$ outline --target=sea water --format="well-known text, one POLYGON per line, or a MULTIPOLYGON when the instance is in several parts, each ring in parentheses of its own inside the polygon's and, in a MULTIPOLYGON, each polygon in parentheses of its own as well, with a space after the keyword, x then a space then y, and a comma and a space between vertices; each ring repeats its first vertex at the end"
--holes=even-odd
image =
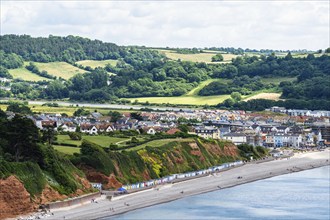
POLYGON ((308 219, 319 219, 330 220, 330 166, 329 166, 314 169, 275 177, 212 192, 188 197, 167 203, 157 205, 129 212, 118 216, 105 218, 118 220, 127 219, 273 219, 292 219, 297 220, 308 219))

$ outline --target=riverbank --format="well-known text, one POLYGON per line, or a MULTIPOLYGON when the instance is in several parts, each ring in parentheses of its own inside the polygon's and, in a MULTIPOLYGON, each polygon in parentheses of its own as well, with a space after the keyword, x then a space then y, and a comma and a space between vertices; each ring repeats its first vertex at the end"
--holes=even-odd
POLYGON ((117 197, 114 198, 110 201, 103 196, 95 202, 77 207, 69 207, 64 209, 50 210, 55 214, 44 219, 93 219, 116 215, 137 209, 146 207, 179 199, 184 197, 222 189, 254 181, 271 177, 304 170, 311 169, 322 166, 330 165, 330 150, 300 154, 295 155, 289 159, 276 160, 262 163, 252 163, 216 174, 189 180, 187 181, 159 186, 158 187, 117 197))

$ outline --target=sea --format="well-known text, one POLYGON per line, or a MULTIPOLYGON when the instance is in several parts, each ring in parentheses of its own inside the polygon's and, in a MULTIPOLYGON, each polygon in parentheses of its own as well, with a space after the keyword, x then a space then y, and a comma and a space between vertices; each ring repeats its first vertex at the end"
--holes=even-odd
POLYGON ((326 166, 309 170, 279 176, 253 182, 229 188, 184 198, 174 201, 145 208, 129 212, 121 215, 104 218, 104 220, 115 219, 115 220, 134 219, 213 219, 223 219, 238 220, 243 219, 282 220, 310 220, 314 219, 321 220, 330 220, 330 166, 326 166))

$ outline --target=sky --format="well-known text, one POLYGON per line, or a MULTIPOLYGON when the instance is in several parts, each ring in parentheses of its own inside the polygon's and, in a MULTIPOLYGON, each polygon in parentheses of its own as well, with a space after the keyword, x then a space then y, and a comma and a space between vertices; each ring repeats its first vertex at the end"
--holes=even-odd
POLYGON ((210 47, 233 47, 237 48, 293 50, 298 49, 316 50, 328 48, 330 44, 330 23, 330 0, 314 1, 296 1, 272 0, 246 1, 242 0, 224 1, 140 1, 74 1, 70 0, 56 1, 16 1, 0 0, 1 16, 1 35, 8 34, 27 34, 34 37, 54 35, 59 36, 75 35, 115 43, 119 45, 135 45, 153 47, 195 47, 199 48, 210 47))

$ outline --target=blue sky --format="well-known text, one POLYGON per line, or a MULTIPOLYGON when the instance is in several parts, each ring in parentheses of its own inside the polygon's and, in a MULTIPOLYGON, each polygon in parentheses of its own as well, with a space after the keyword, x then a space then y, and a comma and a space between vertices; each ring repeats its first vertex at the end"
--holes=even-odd
POLYGON ((138 45, 168 47, 235 47, 265 49, 306 49, 315 50, 329 48, 329 10, 329 1, 233 1, 39 1, 13 1, 1 0, 1 34, 28 34, 34 36, 46 36, 50 34, 63 36, 70 35, 76 35, 115 43, 119 45, 138 45))

